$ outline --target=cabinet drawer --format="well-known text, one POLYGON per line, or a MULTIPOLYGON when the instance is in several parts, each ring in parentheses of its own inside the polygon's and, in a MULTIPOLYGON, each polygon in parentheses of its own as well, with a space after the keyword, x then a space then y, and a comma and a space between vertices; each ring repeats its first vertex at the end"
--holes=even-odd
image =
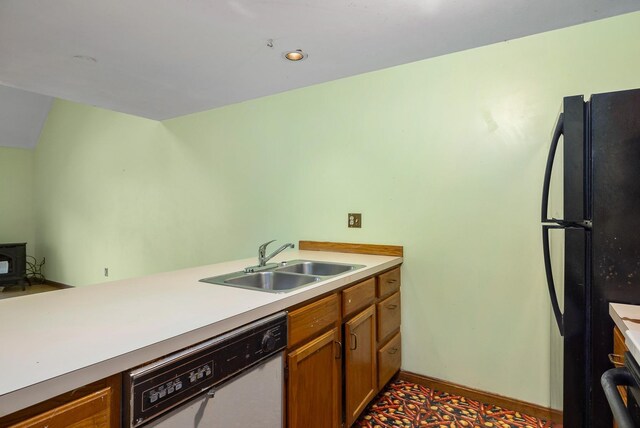
POLYGON ((377 296, 378 298, 387 296, 399 290, 401 281, 400 278, 400 269, 399 267, 384 273, 378 276, 377 281, 377 296))
POLYGON ((101 390, 67 403, 58 407, 22 422, 12 425, 11 428, 79 428, 84 427, 107 428, 111 426, 110 411, 112 392, 110 388, 106 388, 101 390))
POLYGON ((388 343, 378 350, 378 389, 382 389, 384 386, 400 368, 401 364, 401 334, 398 332, 388 343))
POLYGON ((372 304, 375 299, 375 278, 368 279, 347 289, 342 292, 342 304, 343 316, 345 317, 362 309, 372 304))
POLYGON ((327 327, 335 324, 339 318, 339 300, 337 294, 333 294, 327 297, 303 307, 289 313, 289 341, 288 346, 291 347, 296 344, 317 334, 327 327))
POLYGON ((400 293, 397 292, 377 304, 377 337, 379 344, 381 342, 400 327, 401 318, 400 297, 400 293))

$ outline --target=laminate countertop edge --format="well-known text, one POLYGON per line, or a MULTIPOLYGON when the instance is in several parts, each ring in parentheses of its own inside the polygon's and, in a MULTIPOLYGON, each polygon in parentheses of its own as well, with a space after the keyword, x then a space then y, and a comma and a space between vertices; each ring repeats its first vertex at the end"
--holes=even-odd
POLYGON ((609 314, 615 324, 621 331, 625 339, 625 343, 630 352, 637 361, 640 361, 640 306, 627 304, 613 303, 609 303, 609 314))
POLYGON ((288 293, 277 294, 202 283, 199 279, 236 271, 256 263, 254 258, 222 263, 141 277, 14 298, 0 301, 0 338, 4 350, 0 355, 0 417, 87 384, 126 370, 234 329, 248 323, 299 304, 399 265, 403 262, 402 257, 292 250, 281 253, 274 261, 300 259, 359 264, 367 266, 288 293))

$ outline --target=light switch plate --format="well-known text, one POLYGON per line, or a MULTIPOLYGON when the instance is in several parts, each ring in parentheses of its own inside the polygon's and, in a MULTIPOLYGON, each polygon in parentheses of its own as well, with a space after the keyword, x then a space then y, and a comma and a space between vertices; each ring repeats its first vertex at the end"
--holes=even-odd
POLYGON ((348 216, 348 227, 351 228, 361 228, 362 214, 360 213, 349 213, 348 216))

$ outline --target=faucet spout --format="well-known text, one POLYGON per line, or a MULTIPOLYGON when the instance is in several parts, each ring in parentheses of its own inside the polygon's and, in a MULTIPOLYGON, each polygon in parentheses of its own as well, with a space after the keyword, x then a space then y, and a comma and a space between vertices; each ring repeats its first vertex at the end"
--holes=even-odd
POLYGON ((293 245, 295 244, 289 243, 283 245, 277 249, 264 259, 264 263, 265 263, 274 257, 281 252, 288 248, 292 248, 296 247, 293 245))
POLYGON ((295 248, 294 244, 290 243, 285 244, 277 249, 268 256, 265 255, 266 251, 266 247, 271 243, 276 240, 272 240, 259 246, 258 255, 258 266, 261 267, 265 266, 268 261, 284 250, 288 248, 295 248))

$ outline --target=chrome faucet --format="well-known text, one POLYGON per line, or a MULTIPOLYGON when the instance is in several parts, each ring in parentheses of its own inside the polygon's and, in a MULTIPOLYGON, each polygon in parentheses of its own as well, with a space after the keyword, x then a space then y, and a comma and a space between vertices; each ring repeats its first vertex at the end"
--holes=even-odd
POLYGON ((265 243, 259 246, 258 255, 258 266, 261 267, 265 266, 268 261, 284 250, 288 248, 295 248, 294 244, 290 243, 285 244, 277 249, 268 256, 265 256, 266 248, 270 243, 275 242, 275 239, 265 243))
POLYGON ((267 262, 281 252, 288 248, 295 248, 294 244, 290 243, 285 244, 280 247, 267 256, 265 255, 267 246, 276 240, 271 240, 259 246, 258 253, 258 265, 245 268, 244 271, 247 272, 254 272, 263 268, 267 268, 267 262))

